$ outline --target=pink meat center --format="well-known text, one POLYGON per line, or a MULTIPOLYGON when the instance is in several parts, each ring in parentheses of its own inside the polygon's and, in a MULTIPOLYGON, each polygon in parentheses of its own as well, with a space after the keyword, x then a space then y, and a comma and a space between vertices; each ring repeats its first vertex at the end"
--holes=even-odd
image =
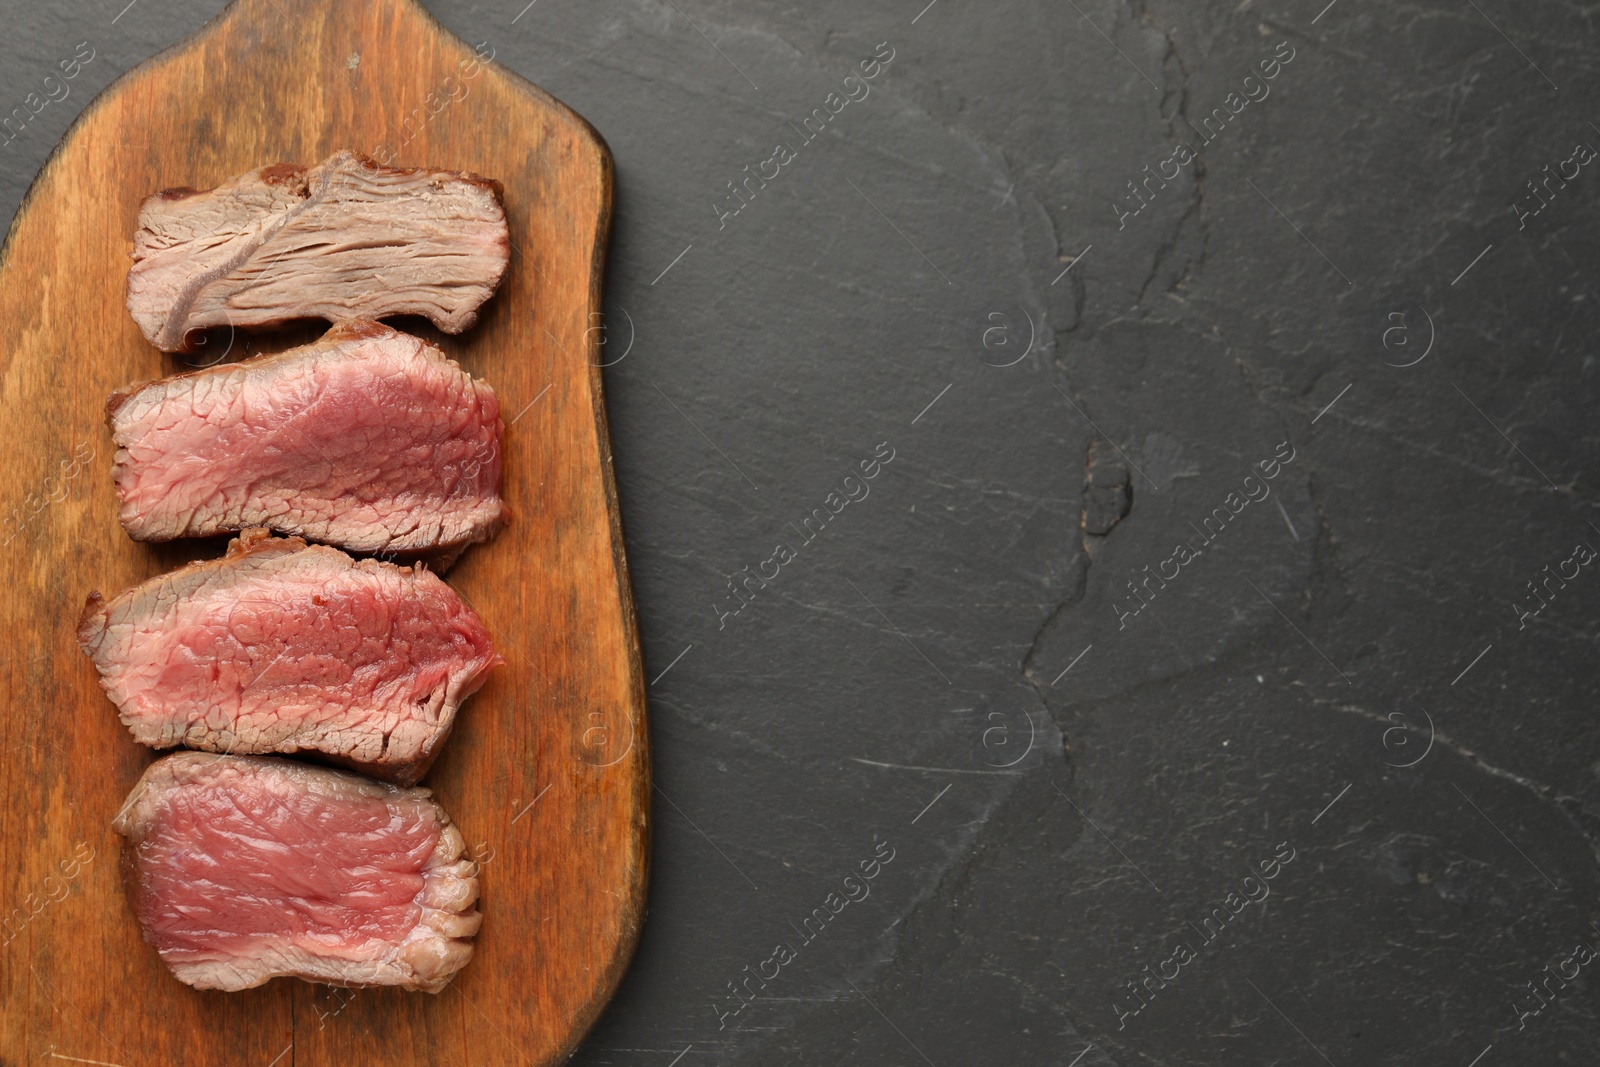
POLYGON ((241 388, 237 381, 201 381, 185 394, 177 390, 129 429, 128 468, 119 474, 119 490, 132 512, 191 522, 213 517, 225 528, 256 521, 357 541, 367 548, 409 543, 419 524, 445 524, 435 538, 455 540, 498 490, 500 471, 496 399, 443 365, 416 359, 411 353, 375 351, 369 344, 346 359, 308 360, 269 378, 255 377, 241 388))
POLYGON ((453 669, 492 657, 487 633, 455 603, 408 588, 382 588, 353 570, 338 576, 280 574, 222 596, 193 598, 181 603, 164 627, 143 637, 151 643, 138 659, 149 666, 131 670, 124 682, 129 697, 147 714, 197 720, 221 714, 221 722, 242 730, 330 720, 347 722, 352 708, 369 708, 384 721, 372 724, 387 732, 447 682, 453 669))
POLYGON ((367 798, 334 799, 262 786, 233 790, 205 781, 179 789, 170 796, 161 819, 139 846, 140 912, 149 939, 168 957, 213 959, 230 955, 245 956, 264 947, 304 946, 324 955, 368 957, 376 944, 394 944, 418 923, 424 870, 436 846, 439 827, 429 808, 414 801, 367 798))

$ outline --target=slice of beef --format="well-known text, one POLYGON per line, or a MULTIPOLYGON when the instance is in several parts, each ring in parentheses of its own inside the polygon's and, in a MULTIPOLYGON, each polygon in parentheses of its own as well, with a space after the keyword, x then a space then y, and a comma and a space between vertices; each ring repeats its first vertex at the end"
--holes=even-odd
POLYGON ((112 824, 131 846, 125 857, 133 903, 145 937, 178 979, 200 989, 243 990, 283 975, 344 986, 391 985, 437 993, 468 962, 482 917, 474 905, 478 895, 477 865, 465 857, 464 838, 426 788, 405 789, 282 759, 179 752, 148 767, 112 824))
POLYGON ((113 472, 120 503, 119 517, 132 538, 143 541, 205 536, 260 526, 365 553, 428 555, 441 567, 467 545, 491 537, 506 516, 500 497, 502 421, 493 388, 472 378, 430 344, 377 323, 357 321, 336 326, 315 343, 269 356, 218 366, 120 390, 106 404, 116 446, 113 472))
POLYGON ((244 174, 208 192, 172 188, 149 197, 141 207, 127 289, 127 307, 149 342, 166 351, 189 351, 210 327, 260 328, 309 317, 332 321, 406 314, 425 316, 446 333, 459 333, 475 323, 478 308, 492 295, 508 267, 510 244, 497 183, 469 173, 422 168, 400 169, 381 166, 359 153, 341 150, 314 168, 281 163, 244 174))
POLYGON ((78 631, 80 643, 97 668, 102 685, 136 740, 157 749, 177 746, 226 753, 306 752, 408 786, 425 774, 451 730, 460 702, 480 688, 492 668, 503 663, 482 620, 447 584, 426 569, 352 558, 335 549, 251 530, 232 543, 225 558, 195 562, 124 591, 108 602, 91 595, 78 631))

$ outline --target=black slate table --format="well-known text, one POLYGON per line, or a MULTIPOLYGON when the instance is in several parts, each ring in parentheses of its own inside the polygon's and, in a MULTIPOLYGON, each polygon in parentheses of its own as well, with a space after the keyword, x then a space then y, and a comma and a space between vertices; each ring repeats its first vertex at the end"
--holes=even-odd
MULTIPOLYGON (((616 458, 651 687, 658 797, 652 910, 633 971, 574 1063, 607 1064, 1470 1065, 1599 1063, 1600 779, 1594 672, 1600 589, 1595 360, 1598 168, 1594 13, 1581 5, 1500 0, 1069 0, 1065 3, 434 2, 427 5, 451 30, 585 114, 615 151, 619 196, 604 323, 616 458)), ((65 126, 111 78, 193 31, 220 6, 193 0, 73 0, 8 12, 0 54, 0 203, 8 219, 65 126)), ((516 1062, 488 1027, 472 1037, 488 1062, 516 1062)))

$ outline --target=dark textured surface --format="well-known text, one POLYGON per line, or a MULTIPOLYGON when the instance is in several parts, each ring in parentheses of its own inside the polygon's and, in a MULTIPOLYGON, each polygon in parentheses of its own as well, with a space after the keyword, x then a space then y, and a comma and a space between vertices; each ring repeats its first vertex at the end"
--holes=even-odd
MULTIPOLYGON (((634 969, 575 1064, 673 1064, 1588 1064, 1600 1061, 1600 1002, 1582 944, 1599 946, 1600 773, 1592 678, 1600 579, 1578 544, 1599 545, 1589 342, 1596 324, 1596 171, 1573 146, 1600 146, 1591 118, 1595 10, 1584 4, 1263 0, 879 5, 540 0, 531 5, 429 4, 447 27, 576 108, 604 134, 617 157, 618 209, 609 280, 610 414, 651 686, 658 800, 652 912, 634 969), (894 58, 809 142, 798 128, 881 43, 894 58), (755 172, 782 141, 794 155, 742 208, 725 184, 755 172), (728 984, 781 964, 743 1009, 728 984), (1293 54, 1270 81, 1245 80, 1261 62, 1293 54)), ((7 13, 0 108, 58 96, 0 150, 0 197, 7 219, 67 123, 108 80, 198 27, 216 3, 73 3, 7 13), (86 39, 95 55, 70 82, 43 80, 86 39)), ((517 1062, 487 1024, 465 1034, 489 1062, 517 1062)))

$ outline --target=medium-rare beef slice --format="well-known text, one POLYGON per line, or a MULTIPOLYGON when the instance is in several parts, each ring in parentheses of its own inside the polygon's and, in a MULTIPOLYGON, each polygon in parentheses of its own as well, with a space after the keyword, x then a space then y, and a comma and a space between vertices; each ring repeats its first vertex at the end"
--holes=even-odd
POLYGON ((189 351, 208 327, 267 327, 296 319, 323 318, 332 322, 406 314, 425 316, 446 333, 458 333, 474 325, 479 307, 492 295, 508 267, 510 244, 497 183, 469 173, 422 168, 400 169, 381 166, 357 152, 340 151, 312 168, 281 163, 244 174, 208 192, 172 188, 149 197, 141 207, 127 289, 127 307, 149 342, 166 351, 189 351))
POLYGON ((112 824, 131 846, 125 855, 134 907, 145 937, 178 979, 200 989, 243 990, 282 975, 346 986, 392 985, 438 993, 472 956, 471 938, 479 928, 477 867, 465 854, 463 837, 427 789, 405 789, 282 759, 179 752, 148 767, 112 824))
POLYGON ((482 685, 491 669, 503 663, 481 618, 443 581, 426 569, 352 558, 338 550, 251 530, 232 543, 225 558, 195 562, 126 590, 108 602, 92 594, 79 627, 79 641, 99 672, 101 684, 138 742, 156 748, 177 747, 238 754, 306 752, 408 786, 425 774, 452 728, 460 703, 482 685))
POLYGON ((415 337, 366 320, 337 325, 311 345, 118 390, 106 403, 116 448, 113 473, 120 504, 119 517, 132 538, 148 542, 211 535, 259 526, 356 551, 451 559, 466 545, 490 538, 505 520, 500 496, 502 419, 493 388, 472 378, 437 348, 415 337))

